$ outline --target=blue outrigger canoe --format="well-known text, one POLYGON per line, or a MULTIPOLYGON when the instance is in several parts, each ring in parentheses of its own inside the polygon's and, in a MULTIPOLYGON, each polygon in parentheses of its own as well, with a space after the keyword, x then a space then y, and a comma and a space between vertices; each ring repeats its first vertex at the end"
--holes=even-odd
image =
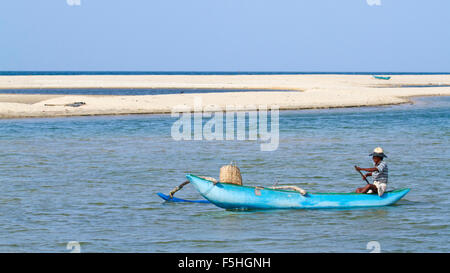
POLYGON ((241 209, 245 210, 258 209, 305 209, 328 208, 347 208, 370 207, 375 207, 391 205, 397 202, 411 190, 409 189, 402 189, 386 192, 380 197, 376 194, 344 193, 309 193, 302 195, 297 191, 284 190, 256 187, 242 186, 225 183, 214 183, 189 173, 186 177, 203 197, 215 205, 225 209, 241 209))
POLYGON ((379 76, 373 75, 373 78, 383 80, 389 80, 392 78, 389 76, 379 76))

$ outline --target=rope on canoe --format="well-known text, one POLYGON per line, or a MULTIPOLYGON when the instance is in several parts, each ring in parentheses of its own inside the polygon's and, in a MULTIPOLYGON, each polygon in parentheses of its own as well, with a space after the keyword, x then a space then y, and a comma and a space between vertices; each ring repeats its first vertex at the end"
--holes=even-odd
POLYGON ((303 195, 306 195, 307 192, 303 189, 297 186, 273 186, 269 188, 274 189, 284 189, 296 191, 303 195))

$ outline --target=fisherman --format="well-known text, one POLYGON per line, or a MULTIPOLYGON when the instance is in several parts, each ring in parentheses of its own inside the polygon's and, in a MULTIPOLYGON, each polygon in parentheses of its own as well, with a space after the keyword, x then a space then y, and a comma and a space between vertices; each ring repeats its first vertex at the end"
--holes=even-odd
POLYGON ((361 168, 357 166, 355 168, 360 171, 364 171, 368 173, 362 176, 365 181, 367 176, 372 176, 373 180, 373 184, 368 184, 364 187, 358 188, 356 189, 356 193, 378 193, 379 196, 382 196, 386 190, 387 186, 388 178, 388 167, 385 161, 383 161, 384 157, 388 157, 384 153, 382 147, 376 147, 370 155, 372 157, 375 167, 371 168, 361 168))

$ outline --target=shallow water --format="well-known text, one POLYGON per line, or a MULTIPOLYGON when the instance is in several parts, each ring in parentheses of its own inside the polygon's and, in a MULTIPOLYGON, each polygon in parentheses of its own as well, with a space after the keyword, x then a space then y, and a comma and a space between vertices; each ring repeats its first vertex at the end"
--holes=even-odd
MULTIPOLYGON (((280 113, 280 145, 274 152, 260 152, 260 143, 256 141, 176 141, 171 138, 170 129, 176 119, 166 115, 143 115, 0 120, 0 252, 70 252, 66 248, 68 241, 80 241, 82 252, 370 252, 366 248, 368 241, 379 241, 382 252, 450 252, 449 206, 449 177, 450 97, 417 98, 416 104, 384 107, 320 110, 286 111, 280 113), (236 160, 246 185, 294 184, 313 192, 349 192, 365 184, 354 170, 352 165, 371 166, 370 151, 377 146, 382 146, 388 155, 390 175, 389 189, 411 187, 411 192, 394 206, 368 209, 326 210, 226 211, 211 204, 178 204, 164 203, 155 192, 167 192, 185 180, 186 172, 218 177, 219 167, 236 160)), ((176 197, 195 199, 201 198, 189 184, 176 197)))

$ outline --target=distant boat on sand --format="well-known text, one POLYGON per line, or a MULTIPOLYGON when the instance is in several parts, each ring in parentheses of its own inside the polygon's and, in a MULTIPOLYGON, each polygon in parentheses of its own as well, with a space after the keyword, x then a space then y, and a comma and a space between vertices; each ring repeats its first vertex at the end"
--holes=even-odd
POLYGON ((392 77, 388 76, 379 76, 373 75, 373 78, 378 79, 384 80, 388 80, 392 77))

